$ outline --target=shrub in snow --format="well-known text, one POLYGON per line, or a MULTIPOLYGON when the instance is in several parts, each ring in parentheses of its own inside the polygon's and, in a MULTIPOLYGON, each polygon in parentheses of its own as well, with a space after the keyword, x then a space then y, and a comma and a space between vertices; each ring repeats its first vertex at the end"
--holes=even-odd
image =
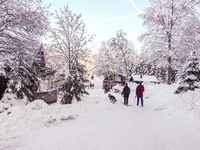
POLYGON ((32 110, 38 110, 42 109, 47 108, 50 106, 42 100, 34 100, 33 102, 29 103, 26 107, 27 109, 32 110))
POLYGON ((193 51, 186 61, 186 63, 185 63, 183 68, 183 72, 181 76, 179 86, 177 91, 174 92, 176 93, 180 93, 181 91, 194 90, 195 88, 199 88, 200 86, 200 73, 199 62, 199 58, 195 56, 195 52, 193 51))

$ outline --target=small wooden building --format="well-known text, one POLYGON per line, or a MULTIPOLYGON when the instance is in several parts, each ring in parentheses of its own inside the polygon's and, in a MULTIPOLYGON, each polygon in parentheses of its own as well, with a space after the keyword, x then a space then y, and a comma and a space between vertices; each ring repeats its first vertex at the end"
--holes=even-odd
POLYGON ((136 84, 142 83, 147 81, 151 83, 155 83, 156 85, 156 83, 160 84, 160 83, 155 76, 141 75, 132 75, 130 81, 133 82, 138 83, 136 84))
POLYGON ((126 77, 124 75, 118 74, 114 73, 116 74, 112 74, 108 76, 105 76, 103 82, 102 88, 103 90, 108 83, 110 87, 112 90, 112 87, 118 84, 120 84, 124 85, 125 83, 126 77))

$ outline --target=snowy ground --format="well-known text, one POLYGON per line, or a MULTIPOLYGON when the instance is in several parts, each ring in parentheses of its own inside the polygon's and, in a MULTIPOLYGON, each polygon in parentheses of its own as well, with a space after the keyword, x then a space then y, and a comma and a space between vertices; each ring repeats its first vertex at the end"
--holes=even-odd
MULTIPOLYGON (((129 101, 129 106, 125 106, 120 102, 123 102, 123 98, 120 94, 112 93, 117 98, 118 102, 112 105, 108 99, 108 95, 104 93, 101 87, 102 80, 95 77, 95 89, 88 89, 90 95, 84 96, 81 102, 65 105, 54 104, 50 106, 39 100, 31 103, 26 106, 21 105, 14 106, 5 111, 0 114, 0 150, 87 150, 171 150, 200 150, 200 90, 191 91, 177 95, 173 94, 177 86, 173 85, 169 86, 165 85, 144 84, 145 88, 144 99, 144 107, 136 106, 135 93, 136 84, 128 84, 131 88, 131 93, 129 101)), ((0 103, 0 110, 2 110, 4 104, 0 103)), ((119 86, 119 89, 124 88, 119 86)))

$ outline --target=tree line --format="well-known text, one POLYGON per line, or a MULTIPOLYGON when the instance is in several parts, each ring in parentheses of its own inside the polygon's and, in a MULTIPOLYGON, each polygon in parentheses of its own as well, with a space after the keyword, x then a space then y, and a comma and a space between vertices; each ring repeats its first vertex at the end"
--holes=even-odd
POLYGON ((100 72, 105 75, 109 74, 111 72, 117 72, 127 76, 129 71, 129 73, 138 74, 155 75, 161 82, 165 83, 170 84, 180 81, 180 90, 184 87, 191 89, 198 87, 195 82, 200 82, 200 75, 199 64, 198 59, 200 55, 200 27, 199 12, 200 0, 154 0, 150 0, 150 7, 146 8, 143 13, 139 15, 143 22, 143 26, 145 26, 148 30, 137 39, 144 43, 141 49, 141 53, 135 60, 128 57, 134 57, 134 49, 131 55, 124 55, 120 53, 121 56, 118 55, 118 51, 121 50, 126 53, 128 49, 126 42, 121 41, 127 41, 127 39, 123 39, 118 36, 121 31, 117 31, 116 39, 117 43, 112 43, 112 38, 106 42, 102 43, 102 47, 98 50, 100 55, 97 59, 97 72, 100 72), (130 61, 128 69, 126 67, 128 66, 125 60, 130 61), (98 68, 101 64, 103 67, 98 68), (107 47, 104 45, 109 45, 107 47), (116 59, 118 61, 116 64, 116 59), (119 67, 124 66, 121 68, 119 67))

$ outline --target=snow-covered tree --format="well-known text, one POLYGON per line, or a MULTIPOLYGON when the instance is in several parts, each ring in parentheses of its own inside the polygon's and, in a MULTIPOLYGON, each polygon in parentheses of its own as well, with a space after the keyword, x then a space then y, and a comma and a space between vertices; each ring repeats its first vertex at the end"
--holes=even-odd
POLYGON ((121 30, 118 30, 116 33, 116 37, 113 37, 106 41, 102 42, 102 44, 99 50, 99 53, 97 58, 95 62, 95 72, 100 73, 103 75, 108 76, 112 74, 113 73, 117 73, 122 74, 127 76, 127 79, 133 73, 134 67, 133 62, 134 64, 134 60, 136 57, 136 55, 133 42, 127 40, 126 35, 126 33, 121 30))
POLYGON ((127 78, 126 79, 128 79, 128 77, 132 75, 133 71, 133 66, 134 58, 136 54, 135 51, 134 46, 131 42, 129 45, 130 40, 129 42, 127 38, 126 39, 127 34, 121 30, 118 30, 116 34, 116 37, 111 38, 111 44, 112 50, 114 53, 115 61, 114 61, 117 66, 116 65, 116 70, 117 68, 118 72, 123 74, 126 75, 127 78))
POLYGON ((114 55, 112 51, 111 50, 111 45, 110 40, 106 41, 102 41, 101 47, 98 50, 98 55, 96 59, 95 60, 94 65, 94 69, 93 69, 95 74, 100 76, 103 75, 106 77, 107 77, 112 74, 112 73, 116 71, 114 67, 115 65, 114 59, 114 55))
POLYGON ((85 83, 87 82, 85 74, 84 66, 80 62, 88 61, 86 60, 88 53, 85 52, 89 50, 88 45, 91 41, 92 43, 93 36, 87 35, 86 36, 85 25, 81 18, 81 14, 79 15, 72 13, 69 9, 67 5, 64 9, 60 9, 60 15, 56 10, 57 28, 51 28, 52 48, 50 53, 54 53, 49 58, 54 64, 52 65, 56 71, 55 78, 63 74, 65 80, 60 90, 63 96, 62 104, 70 104, 75 97, 78 102, 80 99, 82 93, 88 94, 85 90, 85 83))
POLYGON ((196 56, 195 51, 193 51, 186 61, 186 63, 185 63, 183 68, 183 72, 180 78, 180 81, 178 91, 176 91, 176 93, 181 92, 179 91, 187 89, 191 90, 194 90, 194 88, 199 88, 200 86, 200 62, 198 57, 196 56))
POLYGON ((31 68, 32 68, 33 71, 36 76, 36 77, 40 77, 45 76, 46 72, 46 64, 44 55, 44 51, 43 44, 39 49, 37 53, 35 54, 35 58, 33 59, 33 63, 31 68))
MULTIPOLYGON (((146 8, 144 14, 141 14, 140 16, 144 22, 143 23, 144 26, 147 26, 147 32, 141 35, 139 38, 142 41, 144 41, 143 51, 147 51, 153 55, 158 57, 154 57, 160 61, 165 60, 166 62, 162 65, 168 67, 168 84, 171 84, 171 75, 173 67, 180 66, 182 62, 188 53, 191 49, 190 45, 185 41, 188 41, 188 36, 185 35, 185 30, 192 26, 194 22, 199 22, 199 14, 198 9, 200 5, 200 0, 158 0, 150 0, 151 7, 146 8)), ((196 34, 191 35, 192 38, 194 38, 198 32, 194 33, 196 34)), ((196 28, 195 26, 192 27, 196 28)))
POLYGON ((33 77, 32 64, 35 56, 41 44, 40 40, 42 36, 46 33, 48 26, 48 15, 49 15, 48 11, 42 4, 41 0, 31 0, 27 1, 17 0, 4 0, 0 2, 0 54, 2 58, 2 68, 10 68, 6 70, 8 71, 4 71, 4 75, 10 79, 8 86, 10 88, 7 91, 17 94, 18 98, 22 99, 25 96, 27 96, 31 102, 33 93, 32 91, 33 83, 34 82, 33 77))
MULTIPOLYGON (((160 55, 152 55, 152 53, 148 53, 142 52, 137 58, 136 62, 135 60, 134 69, 135 67, 134 72, 135 74, 148 75, 152 75, 156 77, 159 81, 163 83, 167 83, 167 71, 168 69, 166 63, 165 65, 165 61, 158 60, 159 56, 160 55)), ((177 70, 172 70, 172 78, 171 76, 172 82, 176 82, 174 81, 177 80, 177 70)))

